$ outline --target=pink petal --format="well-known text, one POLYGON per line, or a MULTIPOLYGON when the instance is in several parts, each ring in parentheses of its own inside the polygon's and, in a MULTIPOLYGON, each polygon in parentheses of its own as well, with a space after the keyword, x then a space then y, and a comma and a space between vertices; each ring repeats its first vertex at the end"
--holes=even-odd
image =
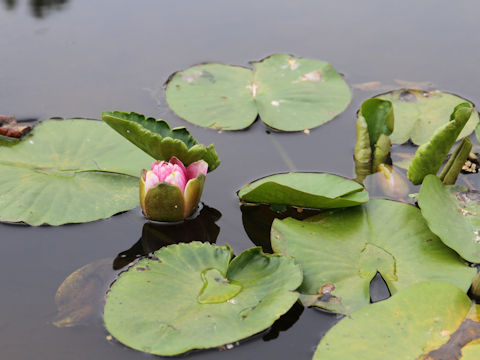
POLYGON ((172 156, 169 162, 172 164, 177 165, 181 168, 184 174, 186 175, 187 173, 186 169, 183 163, 177 157, 173 156, 172 156))
POLYGON ((152 171, 148 171, 146 172, 145 181, 145 193, 152 187, 156 185, 160 182, 156 174, 152 171))
POLYGON ((178 186, 181 189, 182 193, 184 192, 187 180, 185 175, 182 171, 182 170, 177 164, 173 166, 177 168, 169 174, 165 179, 164 181, 167 183, 178 186))
POLYGON ((187 179, 189 180, 195 178, 201 173, 206 176, 208 168, 208 163, 203 160, 199 160, 189 165, 186 170, 187 179))

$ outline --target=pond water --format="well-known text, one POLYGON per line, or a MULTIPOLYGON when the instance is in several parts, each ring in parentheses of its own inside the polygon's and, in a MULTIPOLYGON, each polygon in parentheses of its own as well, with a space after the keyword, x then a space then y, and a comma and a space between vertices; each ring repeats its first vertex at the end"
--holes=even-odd
MULTIPOLYGON (((119 0, 0 0, 0 114, 14 114, 19 119, 42 119, 54 116, 99 118, 102 110, 135 111, 163 118, 175 126, 188 125, 166 107, 163 84, 170 74, 198 63, 210 61, 242 65, 277 52, 329 61, 351 85, 378 80, 383 86, 400 87, 399 81, 432 82, 436 88, 456 93, 478 104, 480 100, 478 92, 480 49, 472 40, 480 30, 477 14, 480 6, 476 1, 439 1, 435 0, 390 2, 377 1, 257 1, 227 2, 219 0, 199 1, 119 0)), ((54 327, 57 310, 54 299, 58 287, 68 275, 84 265, 108 258, 109 264, 101 275, 105 279, 114 279, 115 272, 136 256, 160 245, 138 209, 108 219, 87 224, 37 228, 15 225, 0 224, 0 354, 2 359, 144 359, 150 356, 129 349, 107 338, 102 319, 101 306, 96 307, 87 324, 66 328, 54 327)), ((355 113, 362 101, 382 91, 353 89, 353 99, 346 111, 333 121, 311 131, 309 135, 302 133, 282 134, 269 131, 259 120, 246 131, 220 133, 189 125, 191 132, 202 143, 214 143, 222 161, 218 170, 208 175, 203 200, 210 209, 208 230, 199 224, 199 233, 218 244, 230 244, 236 253, 253 246, 242 224, 242 214, 235 191, 251 180, 273 173, 293 170, 331 172, 348 177, 353 177, 353 152, 355 140, 355 113)), ((260 334, 229 350, 212 350, 188 354, 182 358, 203 359, 311 359, 320 337, 339 320, 339 316, 297 306, 273 330, 260 334)), ((382 291, 376 291, 375 298, 382 298, 382 291)))

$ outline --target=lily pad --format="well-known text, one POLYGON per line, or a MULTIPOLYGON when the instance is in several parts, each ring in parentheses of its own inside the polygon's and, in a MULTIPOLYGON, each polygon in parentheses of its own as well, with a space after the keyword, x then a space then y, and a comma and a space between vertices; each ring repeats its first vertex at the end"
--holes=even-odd
POLYGON ((412 161, 408 169, 407 178, 415 185, 421 184, 425 176, 429 174, 436 175, 459 135, 464 128, 471 117, 473 109, 467 103, 463 103, 456 107, 451 115, 452 120, 436 129, 429 141, 425 143, 418 148, 412 161), (465 104, 466 106, 461 106, 465 104))
POLYGON ((418 198, 419 205, 423 216, 426 220, 430 230, 434 233, 448 246, 453 249, 458 253, 466 260, 475 263, 480 263, 480 192, 459 186, 445 186, 436 176, 430 175, 425 178, 419 193, 418 198))
POLYGON ((467 360, 479 358, 480 321, 478 315, 479 307, 475 306, 463 291, 454 285, 443 282, 424 282, 411 286, 386 300, 366 307, 341 320, 323 337, 318 346, 313 359, 346 360, 355 360, 366 357, 370 360, 384 360, 388 353, 388 359, 394 360, 407 359, 436 360, 458 359, 467 360), (472 341, 478 341, 475 345, 472 341))
POLYGON ((218 247, 207 243, 193 242, 165 247, 154 253, 158 260, 142 259, 119 277, 108 294, 104 314, 106 328, 119 342, 138 350, 159 355, 176 355, 190 350, 215 347, 241 340, 268 328, 275 320, 288 311, 298 298, 298 293, 294 291, 302 282, 302 271, 291 257, 263 254, 260 248, 253 248, 245 251, 232 260, 233 254, 229 245, 218 247))
POLYGON ((138 206, 138 181, 142 167, 149 167, 153 159, 120 137, 105 124, 98 121, 76 119, 57 121, 53 120, 45 121, 36 127, 31 134, 15 145, 9 146, 0 146, 0 221, 13 222, 24 222, 31 225, 77 223, 98 220, 138 206))
POLYGON ((146 118, 144 115, 132 112, 128 113, 118 111, 112 112, 102 112, 102 118, 106 123, 123 136, 155 159, 168 161, 174 156, 178 158, 186 166, 198 160, 205 160, 208 164, 208 171, 212 171, 219 166, 220 160, 216 152, 213 143, 208 146, 198 143, 196 139, 191 135, 185 127, 179 127, 171 129, 167 122, 163 120, 150 117, 146 118))
MULTIPOLYGON (((395 129, 391 135, 392 143, 401 144, 406 142, 410 139, 414 144, 419 145, 426 143, 434 133, 437 128, 449 122, 452 109, 461 103, 466 102, 464 98, 448 93, 437 91, 426 91, 414 89, 399 89, 377 96, 377 98, 391 101, 393 103, 395 123, 395 129)), ((458 139, 465 137, 472 133, 479 121, 478 113, 474 109, 470 119, 461 133, 459 134, 458 139)))
POLYGON ((257 180, 244 186, 238 191, 238 195, 241 200, 246 202, 288 205, 309 208, 315 208, 324 209, 355 206, 368 201, 368 192, 364 191, 363 186, 354 181, 336 175, 325 173, 305 173, 297 172, 272 175, 257 180))
POLYGON ((374 199, 360 206, 325 212, 303 221, 288 218, 284 220, 275 220, 272 226, 271 239, 273 250, 277 253, 294 256, 304 270, 304 281, 299 289, 303 305, 313 305, 338 313, 349 314, 369 304, 369 284, 378 271, 385 281, 392 295, 400 290, 418 282, 433 280, 447 281, 467 291, 475 274, 475 270, 464 264, 458 255, 442 243, 428 228, 418 208, 404 203, 380 199, 374 199))
POLYGON ((167 102, 174 112, 187 121, 197 125, 216 129, 231 130, 243 129, 251 125, 259 114, 261 119, 272 128, 285 131, 296 131, 313 128, 326 123, 345 110, 351 99, 350 90, 340 74, 327 62, 303 58, 298 58, 284 54, 275 54, 258 62, 252 62, 253 70, 246 68, 212 63, 199 65, 173 74, 167 83, 166 96, 167 102))

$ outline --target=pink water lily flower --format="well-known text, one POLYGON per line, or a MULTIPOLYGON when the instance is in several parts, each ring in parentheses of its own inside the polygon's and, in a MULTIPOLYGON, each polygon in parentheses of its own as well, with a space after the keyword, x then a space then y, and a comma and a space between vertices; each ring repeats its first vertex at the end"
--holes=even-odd
POLYGON ((140 200, 143 212, 148 219, 159 221, 179 221, 193 214, 199 203, 206 175, 208 168, 208 164, 202 160, 196 161, 185 168, 184 164, 176 157, 172 157, 169 162, 163 161, 155 161, 151 166, 151 170, 143 170, 140 180, 140 200))

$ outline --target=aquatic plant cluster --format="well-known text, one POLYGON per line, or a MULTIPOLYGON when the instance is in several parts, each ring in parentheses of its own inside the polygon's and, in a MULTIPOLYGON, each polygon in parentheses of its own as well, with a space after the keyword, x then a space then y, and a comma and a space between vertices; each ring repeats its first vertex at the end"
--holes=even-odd
MULTIPOLYGON (((134 349, 152 354, 170 356, 193 350, 229 346, 269 328, 297 302, 345 316, 320 341, 312 359, 358 359, 358 354, 368 352, 370 359, 384 359, 387 348, 390 359, 478 359, 480 355, 480 310, 467 294, 480 297, 480 282, 474 265, 480 263, 480 197, 477 190, 455 184, 460 173, 477 160, 468 137, 480 123, 474 104, 458 96, 438 91, 399 89, 365 100, 357 113, 354 156, 356 178, 350 179, 327 173, 295 172, 276 174, 255 180, 238 190, 245 230, 257 246, 235 256, 230 246, 215 246, 217 213, 199 202, 207 175, 221 164, 213 145, 202 145, 183 127, 172 129, 164 120, 119 111, 102 113, 103 122, 81 119, 42 122, 21 139, 0 137, 0 167, 3 186, 0 198, 0 220, 40 226, 92 221, 140 206, 146 218, 141 244, 137 244, 113 261, 115 270, 128 266, 110 287, 103 307, 106 330, 119 342, 134 349), (371 304, 370 284, 379 273, 392 297, 371 304), (419 146, 414 155, 395 153, 391 146, 409 141, 419 146), (161 242, 148 240, 163 226, 161 222, 176 222, 161 242), (386 198, 371 198, 366 188, 375 181, 386 198), (266 239, 255 235, 257 221, 270 233, 266 239), (46 196, 55 197, 56 207, 41 199, 46 196), (407 181, 420 186, 412 195, 407 181), (403 155, 402 166, 391 160, 403 155), (28 196, 18 196, 28 188, 28 196), (213 232, 203 229, 213 224, 213 232)), ((328 122, 347 108, 351 98, 349 87, 331 65, 326 62, 276 54, 253 64, 253 69, 209 63, 174 73, 167 82, 166 95, 170 108, 190 123, 219 130, 235 130, 249 127, 258 115, 268 126, 281 131, 305 131, 328 122)), ((66 316, 56 319, 55 326, 70 326, 73 320, 66 316)), ((57 293, 60 304, 67 297, 67 284, 57 293)), ((80 269, 82 274, 106 265, 103 261, 91 269, 80 269)))

